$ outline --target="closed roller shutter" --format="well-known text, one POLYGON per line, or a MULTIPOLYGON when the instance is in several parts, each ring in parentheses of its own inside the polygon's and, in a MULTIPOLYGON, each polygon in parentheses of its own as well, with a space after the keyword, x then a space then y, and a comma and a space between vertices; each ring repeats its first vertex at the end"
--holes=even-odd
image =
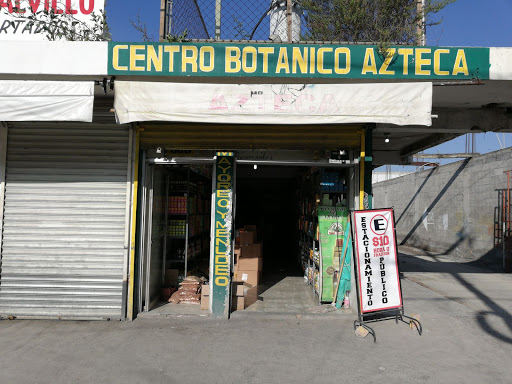
POLYGON ((203 149, 226 150, 251 149, 307 149, 311 150, 331 148, 336 149, 342 147, 360 147, 361 126, 327 125, 284 125, 274 126, 262 125, 190 124, 177 123, 157 124, 143 123, 141 133, 141 144, 147 147, 165 146, 166 148, 187 149, 203 149))
POLYGON ((24 123, 10 127, 8 133, 4 224, 2 248, 2 266, 0 278, 0 316, 68 318, 122 318, 122 298, 123 268, 125 261, 125 235, 127 208, 128 157, 130 141, 129 128, 109 125, 75 124, 57 125, 24 123))

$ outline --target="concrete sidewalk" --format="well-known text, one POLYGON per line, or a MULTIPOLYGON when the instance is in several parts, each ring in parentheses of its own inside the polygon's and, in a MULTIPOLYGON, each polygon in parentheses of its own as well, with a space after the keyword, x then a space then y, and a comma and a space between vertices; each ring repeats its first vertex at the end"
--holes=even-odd
POLYGON ((384 321, 372 325, 377 334, 377 344, 369 337, 363 339, 355 337, 352 325, 355 315, 298 318, 294 315, 270 316, 260 315, 235 317, 229 321, 192 317, 149 317, 130 322, 20 321, 0 321, 0 383, 290 383, 496 383, 510 383, 512 379, 512 317, 509 310, 512 297, 511 276, 491 273, 478 267, 450 263, 412 255, 413 251, 402 248, 401 261, 404 276, 402 286, 406 313, 420 313, 425 333, 421 337, 406 324, 384 321))
POLYGON ((402 246, 400 257, 400 269, 407 280, 414 282, 435 292, 443 297, 459 304, 466 309, 471 310, 471 320, 476 322, 478 331, 508 343, 512 343, 512 274, 496 273, 475 263, 458 263, 446 256, 430 256, 419 250, 402 246))

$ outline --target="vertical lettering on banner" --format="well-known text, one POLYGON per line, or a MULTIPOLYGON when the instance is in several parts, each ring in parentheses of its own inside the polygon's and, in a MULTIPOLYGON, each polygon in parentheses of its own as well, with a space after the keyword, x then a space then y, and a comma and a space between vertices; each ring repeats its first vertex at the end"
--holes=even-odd
POLYGON ((231 279, 231 261, 233 252, 232 248, 233 206, 233 192, 234 158, 232 152, 218 152, 215 165, 214 196, 214 203, 215 217, 213 237, 214 256, 213 258, 210 288, 211 286, 211 312, 214 317, 227 317, 229 312, 229 287, 231 279))

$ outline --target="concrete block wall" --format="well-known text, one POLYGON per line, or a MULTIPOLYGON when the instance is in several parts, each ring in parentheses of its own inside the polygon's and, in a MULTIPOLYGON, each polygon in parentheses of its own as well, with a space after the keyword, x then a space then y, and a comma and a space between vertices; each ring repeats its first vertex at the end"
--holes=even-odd
POLYGON ((504 172, 512 169, 512 148, 507 148, 502 150, 460 161, 433 169, 426 170, 379 183, 373 185, 374 201, 374 208, 394 207, 398 243, 418 247, 436 254, 447 254, 459 261, 479 261, 497 266, 502 266, 502 250, 494 247, 494 232, 495 209, 498 205, 498 189, 507 189, 507 176, 504 172))

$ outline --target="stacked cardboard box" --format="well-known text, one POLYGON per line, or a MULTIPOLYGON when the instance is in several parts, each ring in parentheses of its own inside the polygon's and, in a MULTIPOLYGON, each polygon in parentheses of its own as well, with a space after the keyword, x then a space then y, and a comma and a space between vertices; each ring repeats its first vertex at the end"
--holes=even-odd
POLYGON ((257 232, 255 231, 240 230, 240 245, 246 246, 255 243, 257 240, 257 232))
POLYGON ((232 306, 233 310, 241 310, 245 309, 244 287, 245 284, 240 282, 234 282, 233 284, 232 295, 233 293, 232 302, 232 306))
POLYGON ((256 226, 248 225, 239 230, 239 241, 235 248, 235 258, 234 277, 235 285, 234 289, 236 300, 235 308, 239 309, 243 309, 257 300, 257 289, 263 268, 262 249, 262 244, 257 241, 257 235, 256 226), (235 288, 238 290, 235 293, 235 288))
POLYGON ((250 284, 242 282, 234 282, 232 292, 233 295, 232 300, 232 306, 233 310, 243 310, 257 301, 258 297, 258 286, 253 286, 250 284))
POLYGON ((257 241, 257 235, 256 226, 248 225, 239 230, 239 243, 235 248, 235 281, 248 283, 253 286, 258 285, 263 267, 262 256, 262 244, 257 241))
POLYGON ((209 309, 210 293, 210 286, 206 284, 204 285, 202 285, 201 294, 201 304, 200 306, 201 310, 207 310, 209 309))

